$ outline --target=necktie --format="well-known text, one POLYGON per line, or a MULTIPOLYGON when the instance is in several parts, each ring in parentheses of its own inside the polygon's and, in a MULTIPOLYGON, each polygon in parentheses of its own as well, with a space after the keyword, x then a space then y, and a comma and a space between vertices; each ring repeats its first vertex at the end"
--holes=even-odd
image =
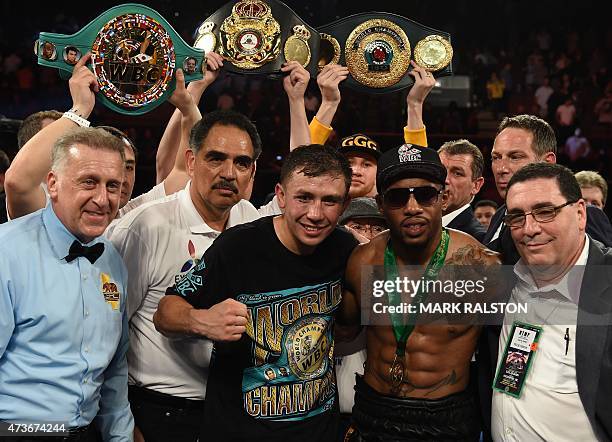
POLYGON ((69 254, 65 258, 68 263, 79 257, 84 257, 88 259, 92 264, 101 256, 104 251, 104 243, 97 243, 91 246, 84 246, 79 242, 75 240, 72 244, 69 250, 69 254))

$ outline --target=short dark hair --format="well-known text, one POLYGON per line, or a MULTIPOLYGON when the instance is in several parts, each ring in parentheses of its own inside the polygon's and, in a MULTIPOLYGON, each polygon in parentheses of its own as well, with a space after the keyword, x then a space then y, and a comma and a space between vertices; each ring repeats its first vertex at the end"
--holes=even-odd
POLYGON ((483 176, 484 164, 484 159, 482 153, 478 147, 466 139, 461 139, 457 140, 445 142, 438 150, 439 155, 444 152, 450 155, 466 154, 472 157, 471 171, 472 173, 472 180, 475 180, 483 176))
POLYGON ((63 115, 61 112, 54 110, 48 110, 46 111, 40 111, 30 115, 23 120, 17 133, 18 147, 20 149, 37 133, 42 129, 42 121, 46 119, 58 120, 63 115))
POLYGON ((484 207, 493 207, 496 211, 498 208, 498 204, 494 201, 485 199, 479 201, 475 204, 475 208, 484 207))
POLYGON ((507 187, 508 192, 513 185, 518 183, 541 178, 550 179, 555 179, 562 195, 569 201, 579 201, 582 197, 581 190, 577 180, 570 169, 562 165, 544 162, 538 162, 526 165, 514 174, 510 180, 507 187))
POLYGON ((124 144, 131 148, 133 152, 135 157, 135 161, 139 160, 138 159, 138 151, 136 147, 132 141, 127 134, 120 130, 114 127, 101 125, 96 127, 104 130, 120 139, 122 142, 124 144))
POLYGON ((194 153, 198 152, 212 127, 216 125, 229 126, 233 126, 248 133, 254 150, 254 159, 258 158, 262 151, 262 142, 256 127, 248 117, 241 113, 231 110, 217 110, 204 115, 202 119, 194 125, 191 131, 189 143, 191 148, 194 153))
POLYGON ((316 177, 327 174, 334 176, 339 176, 344 179, 347 195, 350 188, 352 176, 352 172, 348 160, 337 149, 327 146, 314 144, 297 147, 286 158, 281 168, 280 179, 281 184, 285 184, 288 178, 294 173, 302 173, 309 177, 316 177))
POLYGON ((537 156, 541 158, 549 152, 557 153, 557 143, 555 133, 551 126, 544 120, 533 115, 523 114, 510 117, 505 117, 500 124, 496 136, 503 130, 507 128, 516 128, 525 130, 533 134, 533 138, 532 149, 537 156))
MULTIPOLYGON (((7 154, 2 150, 0 150, 0 174, 6 173, 6 172, 10 166, 10 160, 7 154)), ((1 208, 0 206, 0 210, 3 210, 2 206, 1 208)))

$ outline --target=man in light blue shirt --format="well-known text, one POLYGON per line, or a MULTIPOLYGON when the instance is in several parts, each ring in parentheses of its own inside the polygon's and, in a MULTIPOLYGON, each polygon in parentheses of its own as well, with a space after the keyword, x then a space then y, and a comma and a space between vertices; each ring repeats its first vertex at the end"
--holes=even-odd
POLYGON ((70 431, 66 440, 93 442, 97 440, 93 421, 104 441, 132 441, 133 421, 127 398, 127 365, 128 329, 125 309, 126 301, 127 273, 120 256, 109 242, 100 236, 117 213, 125 162, 124 149, 117 138, 100 129, 78 128, 59 139, 53 150, 53 165, 47 179, 51 203, 46 208, 0 226, 0 421, 7 423, 62 424, 70 431))

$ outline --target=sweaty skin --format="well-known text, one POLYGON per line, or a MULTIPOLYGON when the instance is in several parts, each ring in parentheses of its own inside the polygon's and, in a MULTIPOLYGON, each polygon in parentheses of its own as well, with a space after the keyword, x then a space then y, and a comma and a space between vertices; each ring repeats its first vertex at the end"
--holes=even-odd
MULTIPOLYGON (((389 371, 394 359, 396 348, 396 340, 392 327, 387 325, 369 325, 366 330, 367 344, 367 357, 365 365, 364 379, 367 384, 383 395, 402 397, 436 399, 465 390, 469 380, 469 366, 481 328, 474 325, 441 325, 417 324, 408 339, 403 363, 405 367, 403 381, 400 387, 395 390, 392 386, 389 371)), ((361 291, 361 272, 364 265, 384 266, 384 250, 389 239, 389 232, 383 232, 368 243, 359 246, 350 257, 347 268, 347 288, 343 297, 343 304, 339 320, 341 324, 354 324, 359 322, 361 291)), ((461 232, 449 229, 450 239, 445 265, 455 265, 478 264, 486 266, 500 264, 498 255, 486 249, 472 237, 461 232)), ((426 262, 403 262, 396 252, 398 265, 426 265, 426 262)), ((368 293, 364 299, 373 299, 368 293)))

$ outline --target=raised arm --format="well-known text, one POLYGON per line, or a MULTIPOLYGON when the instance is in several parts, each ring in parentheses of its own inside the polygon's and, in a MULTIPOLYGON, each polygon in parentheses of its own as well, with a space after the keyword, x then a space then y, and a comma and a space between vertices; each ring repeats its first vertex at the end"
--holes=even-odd
MULTIPOLYGON (((181 128, 182 110, 176 105, 188 105, 183 96, 183 91, 179 91, 180 97, 176 97, 179 102, 175 103, 172 96, 169 101, 177 106, 170 119, 159 144, 156 156, 156 181, 158 184, 166 179, 176 166, 181 170, 185 170, 184 155, 181 151, 181 128)), ((223 59, 218 53, 211 52, 206 55, 207 71, 203 79, 190 82, 186 88, 197 107, 205 90, 216 80, 223 64, 223 59)), ((184 74, 182 77, 182 84, 184 89, 184 74)), ((179 86, 177 73, 177 88, 179 86)), ((169 194, 174 192, 165 192, 169 194)))
POLYGON ((310 79, 310 75, 301 64, 295 61, 292 61, 282 66, 281 71, 287 74, 283 80, 283 87, 288 96, 290 112, 290 150, 302 145, 310 144, 311 140, 305 108, 304 99, 304 95, 310 79))
POLYGON ((413 62, 411 62, 413 68, 407 73, 414 78, 414 83, 407 96, 407 118, 406 125, 404 129, 404 138, 406 143, 414 143, 425 147, 428 145, 426 136, 425 127, 422 117, 423 113, 423 105, 426 98, 435 85, 436 80, 431 73, 420 67, 413 62))
POLYGON ((202 118, 198 106, 199 102, 206 88, 216 80, 223 64, 223 59, 219 54, 212 52, 207 55, 207 72, 202 80, 194 81, 185 86, 183 70, 177 70, 177 85, 175 91, 169 100, 177 108, 173 114, 158 148, 157 160, 158 182, 163 181, 166 196, 184 188, 189 178, 186 168, 186 158, 185 153, 189 148, 189 133, 194 124, 202 118), (160 149, 166 163, 170 161, 170 156, 175 161, 165 177, 160 176, 160 170, 168 170, 168 164, 160 164, 160 149))
MULTIPOLYGON (((53 146, 60 137, 79 125, 67 118, 60 118, 44 128, 31 138, 18 152, 5 176, 5 188, 8 214, 11 219, 26 215, 44 207, 46 203, 46 196, 41 186, 51 167, 51 154, 53 146)), ((80 59, 75 66, 69 84, 70 93, 72 98, 72 112, 85 119, 89 117, 95 104, 95 97, 94 92, 99 89, 95 75, 85 66, 90 59, 89 53, 80 59)))
POLYGON ((318 144, 324 144, 332 131, 332 122, 338 107, 341 100, 341 95, 339 89, 339 83, 347 78, 349 74, 348 68, 335 64, 329 64, 324 67, 317 77, 317 83, 321 92, 322 101, 318 111, 310 124, 310 130, 312 142, 318 144))

